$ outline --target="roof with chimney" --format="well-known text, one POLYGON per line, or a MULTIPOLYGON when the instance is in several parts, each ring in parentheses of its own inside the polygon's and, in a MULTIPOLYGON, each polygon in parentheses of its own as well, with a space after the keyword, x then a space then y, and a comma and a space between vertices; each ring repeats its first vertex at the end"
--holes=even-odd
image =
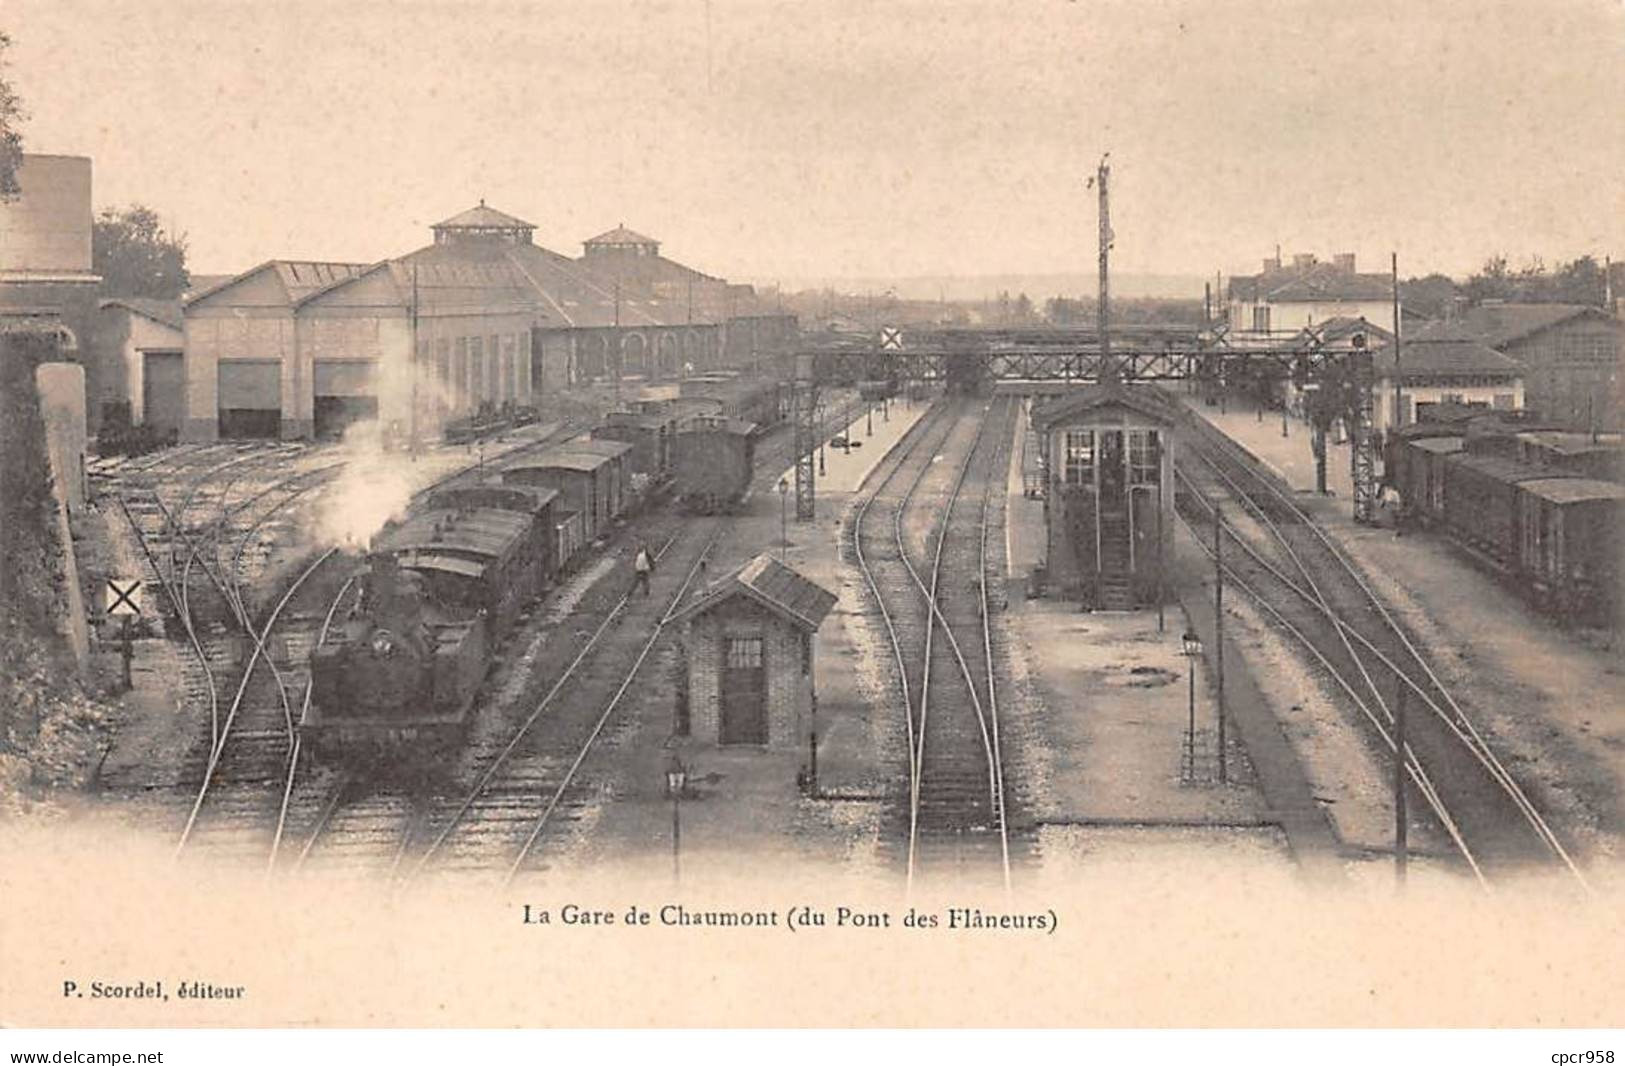
POLYGON ((1244 301, 1275 303, 1308 303, 1334 301, 1367 301, 1388 299, 1392 293, 1392 281, 1388 273, 1360 273, 1353 269, 1351 259, 1345 259, 1343 263, 1311 261, 1281 266, 1254 275, 1231 278, 1229 289, 1231 298, 1244 301))

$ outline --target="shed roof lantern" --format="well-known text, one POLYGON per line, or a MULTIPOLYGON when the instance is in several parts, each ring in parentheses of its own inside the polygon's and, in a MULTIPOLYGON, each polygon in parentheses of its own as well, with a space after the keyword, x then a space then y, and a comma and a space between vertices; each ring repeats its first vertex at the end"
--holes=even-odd
POLYGON ((436 244, 465 239, 493 238, 513 243, 531 243, 535 226, 531 223, 487 206, 482 198, 477 206, 431 226, 436 244))

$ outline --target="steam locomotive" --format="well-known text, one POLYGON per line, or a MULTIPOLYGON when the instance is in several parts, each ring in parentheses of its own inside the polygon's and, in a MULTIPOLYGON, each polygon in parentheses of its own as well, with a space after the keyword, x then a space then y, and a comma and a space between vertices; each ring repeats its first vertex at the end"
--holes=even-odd
MULTIPOLYGON (((622 423, 632 439, 573 440, 515 460, 493 475, 437 490, 373 538, 356 594, 311 654, 311 701, 299 728, 306 744, 320 756, 393 767, 430 768, 461 742, 492 659, 527 605, 587 554, 642 497, 630 477, 638 462, 652 464, 645 477, 658 472, 658 464, 682 465, 682 446, 666 451, 679 416, 622 423)), ((777 418, 776 382, 727 381, 694 388, 692 397, 718 412, 713 420, 728 424, 747 412, 777 418)), ((709 450, 703 477, 725 474, 718 495, 735 497, 750 475, 749 440, 731 465, 709 450)))
POLYGON ((319 755, 356 754, 387 758, 406 746, 432 757, 458 744, 494 651, 528 600, 539 593, 550 575, 553 491, 487 484, 436 495, 428 508, 385 530, 373 544, 354 604, 311 655, 312 699, 301 730, 319 755))

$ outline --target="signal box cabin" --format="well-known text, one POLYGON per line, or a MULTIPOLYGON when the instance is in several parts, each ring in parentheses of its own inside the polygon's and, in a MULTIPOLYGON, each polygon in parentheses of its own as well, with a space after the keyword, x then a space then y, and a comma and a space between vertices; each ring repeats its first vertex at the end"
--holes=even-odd
POLYGON ((1125 610, 1156 602, 1165 587, 1163 567, 1172 559, 1174 428, 1181 414, 1176 403, 1155 387, 1111 382, 1067 392, 1034 409, 1031 417, 1046 463, 1045 515, 1047 536, 1046 589, 1053 595, 1077 599, 1092 609, 1125 610))
POLYGON ((707 744, 753 746, 779 750, 798 750, 810 737, 816 705, 814 635, 837 597, 764 552, 709 588, 673 619, 680 624, 683 683, 677 709, 677 733, 707 744))

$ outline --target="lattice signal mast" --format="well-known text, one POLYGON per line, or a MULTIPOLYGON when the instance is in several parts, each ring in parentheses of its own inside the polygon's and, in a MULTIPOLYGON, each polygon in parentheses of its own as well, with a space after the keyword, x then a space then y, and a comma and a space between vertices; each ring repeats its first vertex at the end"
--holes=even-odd
POLYGON ((792 413, 794 430, 796 515, 796 521, 812 521, 815 516, 815 500, 816 492, 814 454, 816 450, 818 430, 816 419, 817 385, 814 374, 814 355, 806 352, 797 354, 795 362, 795 378, 792 388, 792 413))
POLYGON ((1376 503, 1375 444, 1373 428, 1373 365, 1371 352, 1366 346, 1366 336, 1363 332, 1355 336, 1355 349, 1347 356, 1354 384, 1353 421, 1351 437, 1351 471, 1354 495, 1353 518, 1360 524, 1373 524, 1376 519, 1376 503))

